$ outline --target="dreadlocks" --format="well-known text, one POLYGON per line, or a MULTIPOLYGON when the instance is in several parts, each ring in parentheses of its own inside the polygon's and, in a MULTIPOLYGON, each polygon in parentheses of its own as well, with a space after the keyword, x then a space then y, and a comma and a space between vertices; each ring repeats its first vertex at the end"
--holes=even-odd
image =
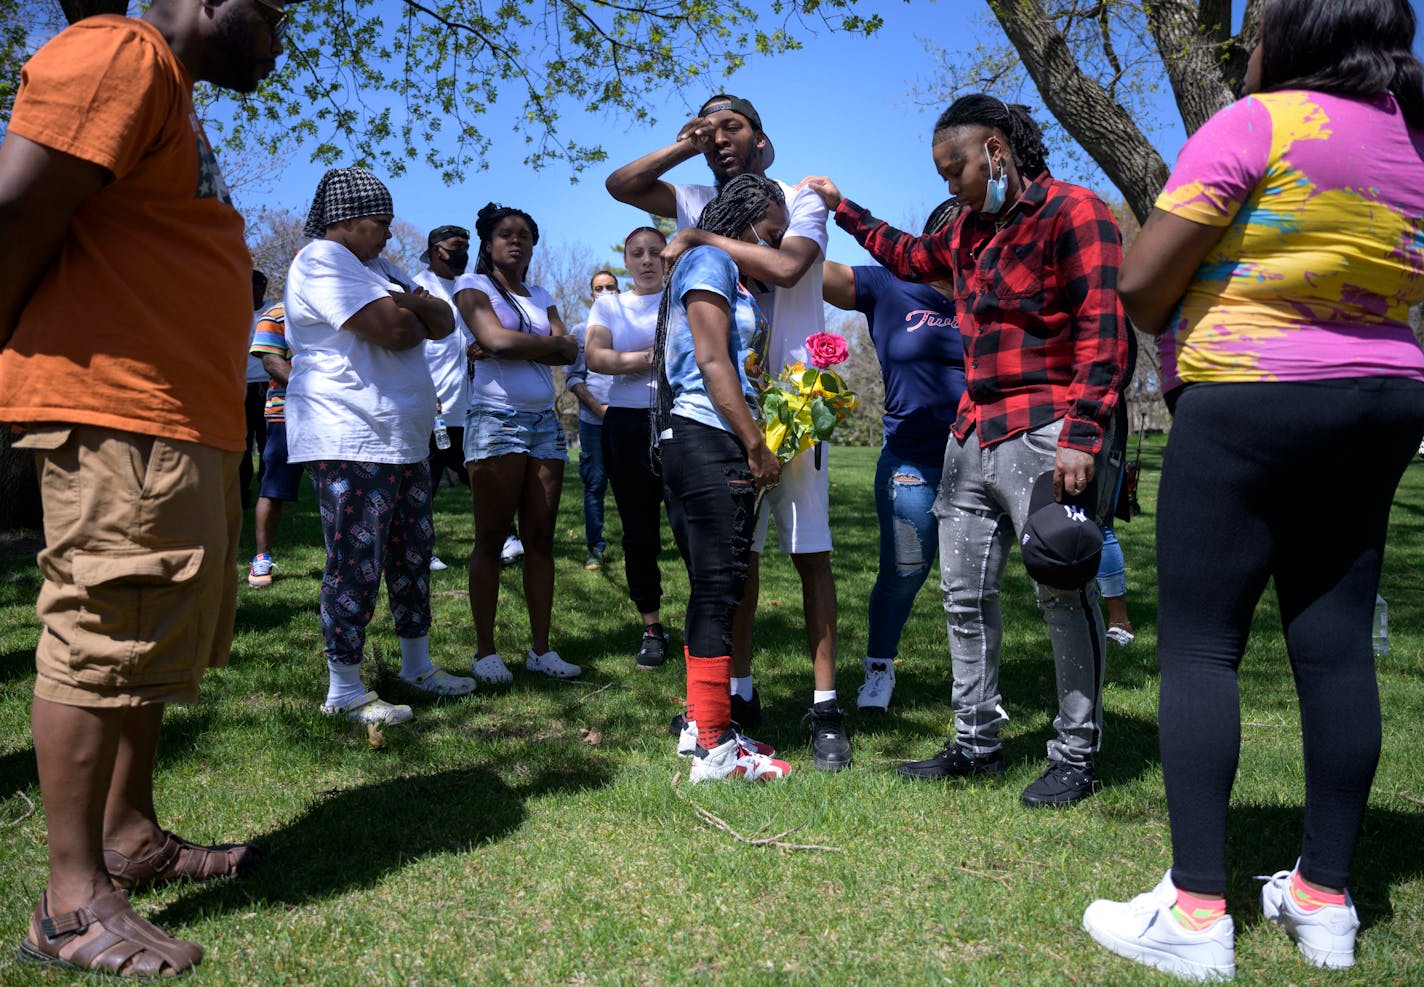
MULTIPOLYGON (((697 228, 729 238, 738 238, 750 226, 762 218, 775 206, 785 206, 785 195, 777 183, 762 176, 746 173, 732 178, 704 208, 696 224, 697 228)), ((656 451, 662 431, 668 427, 671 413, 672 393, 666 374, 665 351, 670 316, 673 273, 682 254, 666 270, 666 283, 659 305, 654 346, 654 378, 657 383, 657 404, 652 417, 652 444, 656 451)))
MULTIPOLYGON (((501 221, 509 217, 518 217, 525 221, 531 232, 533 245, 538 243, 539 235, 538 226, 529 214, 519 209, 490 202, 478 212, 475 228, 479 246, 474 273, 486 275, 518 318, 521 331, 532 329, 532 325, 523 309, 496 274, 493 264, 490 247, 494 231, 501 221)), ((528 266, 527 262, 519 277, 522 282, 527 275, 528 266)))
POLYGON ((933 142, 942 141, 944 132, 967 125, 981 125, 997 129, 1006 135, 1018 171, 1031 181, 1047 170, 1047 152, 1040 127, 1032 118, 1027 107, 1021 104, 1007 104, 995 97, 983 94, 972 94, 956 100, 939 118, 933 128, 933 142))

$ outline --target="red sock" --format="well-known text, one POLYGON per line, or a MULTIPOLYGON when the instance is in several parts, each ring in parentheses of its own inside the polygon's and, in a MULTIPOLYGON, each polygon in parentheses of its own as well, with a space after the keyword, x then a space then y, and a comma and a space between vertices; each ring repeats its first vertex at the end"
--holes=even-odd
POLYGON ((731 724, 730 682, 731 662, 730 656, 710 657, 694 657, 685 649, 687 688, 687 718, 696 722, 698 730, 698 744, 710 750, 731 724))
POLYGON ((1344 905, 1346 901, 1345 893, 1333 893, 1314 888, 1304 883, 1297 868, 1292 874, 1290 885, 1290 895, 1295 904, 1303 911, 1313 911, 1328 905, 1344 905))

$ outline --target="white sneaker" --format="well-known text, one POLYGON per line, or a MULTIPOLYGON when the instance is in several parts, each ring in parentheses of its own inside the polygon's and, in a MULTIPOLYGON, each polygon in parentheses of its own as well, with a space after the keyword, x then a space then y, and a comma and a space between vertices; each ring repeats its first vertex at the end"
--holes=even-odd
POLYGON ((1105 634, 1107 640, 1121 647, 1125 647, 1133 643, 1135 639, 1135 635, 1132 630, 1124 626, 1115 624, 1108 627, 1105 634))
POLYGON ((555 678, 575 678, 581 675, 582 670, 580 666, 567 662, 555 651, 551 650, 543 654, 537 654, 530 648, 525 666, 528 671, 540 673, 555 678))
POLYGON ((1121 956, 1185 979, 1200 981, 1222 980, 1234 978, 1234 922, 1228 914, 1200 932, 1183 927, 1170 913, 1178 895, 1169 870, 1157 887, 1126 902, 1096 900, 1089 905, 1083 916, 1083 928, 1101 945, 1121 956))
MULTIPOLYGON (((684 724, 678 738, 677 752, 679 756, 692 757, 697 749, 698 728, 695 721, 684 720, 684 724)), ((775 755, 776 751, 772 745, 750 738, 731 728, 742 747, 754 753, 767 757, 775 755)))
POLYGON ((508 684, 513 681, 513 675, 506 665, 502 657, 497 652, 478 659, 472 658, 471 668, 474 678, 481 683, 499 685, 508 684))
POLYGON ((689 771, 689 781, 693 784, 706 780, 716 780, 732 778, 750 781, 764 781, 780 779, 789 774, 791 769, 788 763, 752 751, 742 746, 736 733, 730 730, 723 735, 723 741, 710 750, 698 748, 702 752, 693 754, 689 771))
POLYGON ((443 571, 448 568, 447 564, 440 560, 438 556, 432 555, 429 568, 433 572, 443 571))
POLYGON ((511 565, 523 557, 524 551, 521 540, 516 535, 508 535, 501 552, 501 560, 504 565, 511 565))
POLYGON ((1352 899, 1347 891, 1345 905, 1327 905, 1310 912, 1297 907, 1289 890, 1294 869, 1257 878, 1266 882, 1262 889, 1262 910, 1267 919, 1280 925, 1296 944, 1301 954, 1315 966, 1336 969, 1348 968, 1354 965, 1354 948, 1359 921, 1352 899))
POLYGON ((858 692, 858 709, 871 709, 887 712, 895 684, 894 660, 865 657, 862 662, 865 673, 865 680, 858 692))

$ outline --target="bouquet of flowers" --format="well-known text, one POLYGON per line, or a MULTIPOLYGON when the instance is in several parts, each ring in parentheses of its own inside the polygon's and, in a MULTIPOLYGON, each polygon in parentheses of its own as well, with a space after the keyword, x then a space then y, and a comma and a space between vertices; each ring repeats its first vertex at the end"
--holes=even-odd
POLYGON ((807 337, 806 342, 811 368, 799 361, 790 364, 762 390, 760 400, 766 444, 782 463, 789 462, 796 454, 809 448, 817 442, 829 439, 838 423, 846 418, 859 404, 858 396, 831 367, 847 360, 848 350, 844 337, 832 333, 820 332, 807 337))

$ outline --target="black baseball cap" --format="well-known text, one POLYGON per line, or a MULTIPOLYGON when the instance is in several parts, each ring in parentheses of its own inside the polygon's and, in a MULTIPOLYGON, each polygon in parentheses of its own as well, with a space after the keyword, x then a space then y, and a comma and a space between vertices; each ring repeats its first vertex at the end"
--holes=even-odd
POLYGON ((1099 569, 1104 537, 1094 517, 1096 482, 1090 482, 1086 491, 1061 503, 1054 498, 1052 470, 1038 476, 1031 493, 1029 514, 1020 537, 1021 553, 1029 574, 1037 583, 1063 590, 1080 590, 1095 577, 1099 569))
POLYGON ((428 263, 430 259, 430 249, 443 240, 458 236, 470 240, 470 234, 467 228, 455 225, 444 225, 434 229, 428 234, 426 250, 421 253, 418 260, 422 263, 428 263))
POLYGON ((765 143, 761 150, 761 166, 764 170, 772 165, 775 153, 770 137, 766 134, 759 115, 750 101, 739 97, 726 94, 718 94, 709 98, 700 109, 699 116, 704 117, 714 112, 729 111, 737 113, 747 119, 752 125, 754 129, 762 134, 765 143))

